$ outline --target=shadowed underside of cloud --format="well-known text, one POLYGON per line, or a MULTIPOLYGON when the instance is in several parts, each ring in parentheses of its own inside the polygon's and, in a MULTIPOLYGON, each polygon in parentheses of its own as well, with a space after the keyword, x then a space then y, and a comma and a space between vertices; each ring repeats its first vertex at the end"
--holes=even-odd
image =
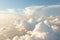
POLYGON ((60 37, 60 11, 59 11, 60 10, 60 5, 49 5, 49 6, 31 6, 31 7, 28 7, 24 9, 24 8, 22 12, 20 10, 15 10, 15 9, 9 9, 5 11, 0 11, 0 40, 60 40, 59 36, 60 37), (23 13, 23 15, 21 15, 23 13), (21 13, 21 14, 20 14, 21 13))

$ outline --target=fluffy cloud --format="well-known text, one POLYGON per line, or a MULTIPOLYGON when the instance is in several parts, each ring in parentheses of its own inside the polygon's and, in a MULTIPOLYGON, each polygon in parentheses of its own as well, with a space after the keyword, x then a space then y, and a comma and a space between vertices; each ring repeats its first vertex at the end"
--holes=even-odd
POLYGON ((6 9, 8 10, 3 11, 5 10, 0 11, 0 13, 16 13, 16 10, 14 9, 6 9))
POLYGON ((24 13, 25 11, 25 15, 30 16, 34 16, 39 14, 40 13, 37 14, 37 10, 43 10, 41 9, 45 7, 43 6, 31 6, 33 7, 29 7, 25 8, 24 13))
POLYGON ((60 15, 60 11, 59 11, 60 10, 60 5, 50 5, 50 6, 33 6, 33 7, 29 7, 25 9, 25 13, 26 15, 30 15, 30 16, 33 15, 33 16, 41 16, 42 15, 43 16, 43 15, 50 16, 50 15, 54 15, 57 16, 58 15, 59 16, 60 15), (40 14, 40 15, 39 15, 40 14), (59 14, 59 15, 58 14, 59 14))
POLYGON ((60 14, 60 10, 59 12, 60 8, 60 5, 51 5, 49 6, 33 6, 25 8, 22 12, 21 11, 17 10, 13 9, 9 9, 5 11, 0 11, 0 40, 60 40, 59 36, 60 38, 60 16, 59 18, 60 14), (24 15, 19 15, 20 13, 21 12, 21 14, 24 13, 22 14, 24 15))

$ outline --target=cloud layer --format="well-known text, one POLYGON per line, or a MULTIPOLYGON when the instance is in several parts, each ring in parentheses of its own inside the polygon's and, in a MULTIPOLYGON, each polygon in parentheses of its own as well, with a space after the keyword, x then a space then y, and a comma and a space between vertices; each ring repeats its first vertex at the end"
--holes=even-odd
POLYGON ((31 6, 31 7, 27 7, 27 8, 23 9, 23 11, 22 12, 18 10, 15 10, 15 9, 9 9, 5 11, 0 11, 0 40, 60 40, 59 36, 60 37, 60 11, 59 11, 60 10, 60 5, 49 5, 49 6, 31 6), (23 13, 23 15, 21 15, 23 13), (20 14, 21 13, 21 14, 20 14))

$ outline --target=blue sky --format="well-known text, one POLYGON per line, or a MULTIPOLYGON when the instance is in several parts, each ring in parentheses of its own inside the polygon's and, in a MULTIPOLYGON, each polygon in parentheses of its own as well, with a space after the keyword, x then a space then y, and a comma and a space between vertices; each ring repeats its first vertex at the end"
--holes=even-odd
POLYGON ((20 8, 20 9, 31 6, 42 5, 55 5, 60 4, 60 0, 0 0, 0 10, 4 9, 13 8, 20 8))

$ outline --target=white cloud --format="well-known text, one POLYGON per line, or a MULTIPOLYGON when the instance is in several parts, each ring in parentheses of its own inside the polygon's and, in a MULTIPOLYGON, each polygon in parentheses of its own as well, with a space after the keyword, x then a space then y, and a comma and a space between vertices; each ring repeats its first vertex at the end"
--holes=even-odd
POLYGON ((4 14, 9 13, 7 14, 12 13, 16 13, 15 9, 6 9, 8 10, 4 10, 0 11, 1 15, 3 13, 4 14))
POLYGON ((60 10, 59 12, 60 8, 60 5, 51 5, 49 6, 34 6, 25 8, 25 12, 24 10, 26 16, 30 16, 28 15, 33 16, 31 15, 35 16, 39 16, 37 15, 42 16, 40 15, 44 16, 42 15, 50 16, 48 15, 53 15, 57 16, 59 14, 60 16, 60 10))
POLYGON ((55 24, 54 26, 52 26, 53 31, 54 31, 58 30, 59 26, 58 28, 55 24))
POLYGON ((36 25, 34 30, 33 31, 32 35, 31 36, 36 38, 33 39, 37 40, 39 38, 41 40, 45 39, 45 38, 47 34, 46 32, 43 32, 41 26, 42 22, 40 23, 39 23, 36 25))
POLYGON ((20 37, 16 36, 11 40, 18 40, 19 38, 20 37))
POLYGON ((59 9, 60 5, 51 5, 47 7, 53 8, 57 8, 58 7, 59 9))
POLYGON ((25 11, 25 15, 30 16, 38 15, 39 13, 38 14, 34 12, 37 12, 37 10, 41 10, 41 9, 45 7, 43 6, 31 6, 33 7, 29 7, 25 8, 24 13, 25 11))
POLYGON ((12 39, 13 40, 60 40, 59 38, 60 36, 60 16, 59 18, 60 14, 58 13, 60 13, 59 9, 60 11, 60 5, 51 5, 49 6, 33 6, 25 8, 22 12, 23 13, 25 14, 21 15, 18 15, 20 12, 19 10, 13 9, 9 9, 5 11, 0 11, 0 28, 1 26, 0 31, 0 40, 6 40, 4 39, 8 40, 12 39), (17 15, 15 15, 16 13, 17 15), (2 26, 3 26, 3 27, 2 28, 2 26))
POLYGON ((8 9, 8 13, 17 13, 15 9, 8 9))

